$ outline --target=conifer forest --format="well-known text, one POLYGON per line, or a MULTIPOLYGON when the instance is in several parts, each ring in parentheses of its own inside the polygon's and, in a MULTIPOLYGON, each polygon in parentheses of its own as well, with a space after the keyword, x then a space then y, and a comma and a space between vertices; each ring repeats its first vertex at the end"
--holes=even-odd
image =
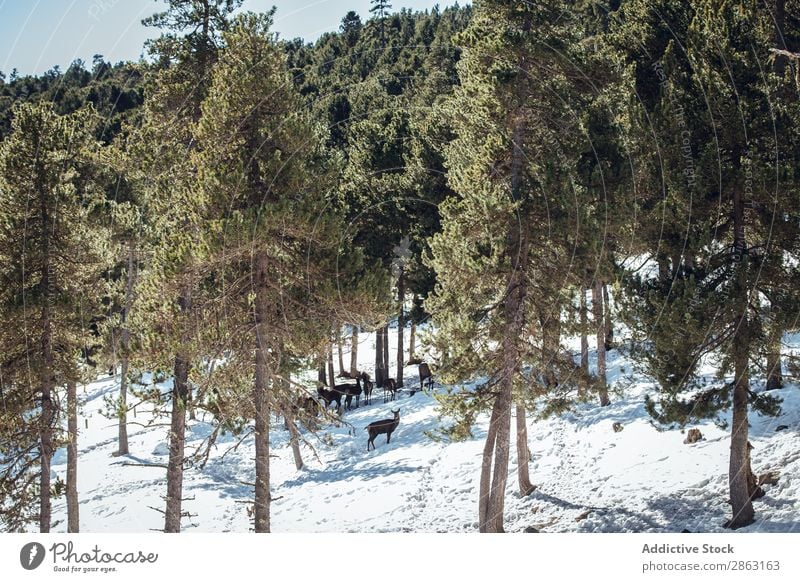
POLYGON ((478 0, 417 11, 375 0, 363 15, 341 6, 339 29, 310 40, 275 33, 276 11, 248 12, 240 0, 158 0, 142 23, 152 32, 139 60, 111 63, 101 55, 41 74, 0 73, 0 532, 659 532, 798 532, 800 508, 800 0, 478 0))

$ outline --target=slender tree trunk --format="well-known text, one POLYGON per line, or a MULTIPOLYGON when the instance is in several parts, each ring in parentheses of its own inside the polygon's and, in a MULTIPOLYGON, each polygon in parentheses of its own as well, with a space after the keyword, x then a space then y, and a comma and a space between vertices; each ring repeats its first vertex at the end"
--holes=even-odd
POLYGON ((416 359, 415 351, 416 337, 416 323, 412 320, 411 322, 409 336, 409 357, 408 361, 412 361, 416 359))
POLYGON ((336 341, 338 354, 339 374, 344 376, 345 369, 344 365, 343 352, 343 348, 341 334, 341 326, 336 325, 335 335, 336 341))
POLYGON ((285 417, 287 428, 290 434, 290 442, 297 471, 303 469, 304 465, 299 444, 299 437, 297 427, 294 416, 287 414, 285 417))
POLYGON ((733 529, 754 523, 754 512, 751 500, 752 493, 750 479, 751 473, 748 437, 749 429, 748 418, 749 377, 748 368, 748 354, 746 322, 741 319, 734 340, 734 362, 735 372, 733 402, 733 416, 731 430, 731 450, 729 470, 730 499, 732 507, 732 518, 727 525, 733 529))
POLYGON ((351 325, 351 344, 350 367, 350 374, 355 377, 358 373, 358 351, 359 333, 359 329, 357 325, 351 325))
POLYGON ((748 414, 749 382, 750 328, 748 319, 747 264, 747 252, 744 223, 744 208, 739 189, 734 189, 733 196, 734 239, 735 282, 733 299, 736 303, 738 313, 732 347, 734 367, 733 412, 731 428, 731 448, 729 468, 730 501, 732 508, 732 518, 727 525, 733 529, 751 524, 754 520, 754 512, 751 499, 753 494, 750 483, 751 472, 748 436, 749 431, 748 414))
MULTIPOLYGON (((262 252, 256 257, 255 272, 255 370, 255 378, 253 395, 255 408, 255 464, 256 468, 254 529, 256 533, 270 533, 270 506, 271 502, 269 450, 270 414, 268 394, 268 385, 271 379, 268 360, 269 356, 268 332, 267 263, 266 257, 262 252)), ((332 345, 328 351, 330 377, 333 384, 332 345)))
POLYGON ((129 315, 131 311, 134 298, 133 292, 136 278, 136 244, 132 238, 128 246, 128 262, 125 299, 125 303, 121 313, 121 346, 122 347, 120 389, 118 440, 118 455, 125 455, 129 454, 127 426, 127 398, 129 367, 130 333, 127 323, 129 315))
POLYGON ((404 328, 405 324, 404 309, 405 287, 405 277, 403 268, 401 268, 398 280, 398 329, 397 338, 398 342, 397 347, 397 388, 403 387, 404 357, 404 328))
POLYGON ((602 287, 603 291, 603 297, 605 333, 604 342, 605 351, 611 350, 613 345, 614 337, 613 323, 611 313, 608 287, 607 283, 603 283, 602 287))
POLYGON ((597 387, 601 406, 606 406, 610 404, 606 381, 606 361, 605 338, 605 330, 603 312, 603 306, 602 283, 598 278, 595 283, 592 289, 592 305, 594 322, 596 334, 597 352, 597 387))
POLYGON ((544 378, 547 388, 555 388, 558 384, 558 380, 556 372, 556 366, 560 341, 560 320, 551 315, 545 315, 540 319, 542 332, 542 367, 544 374, 544 378))
MULTIPOLYGON (((527 273, 529 257, 529 241, 525 225, 521 228, 516 216, 508 224, 506 238, 508 242, 507 255, 512 265, 507 284, 507 294, 503 304, 504 331, 501 343, 502 363, 487 439, 483 454, 479 496, 479 531, 487 533, 503 533, 505 491, 507 482, 510 445, 510 432, 513 384, 519 370, 521 355, 517 344, 524 330, 525 303, 527 295, 527 273)), ((522 116, 515 122, 511 171, 512 194, 515 200, 523 198, 520 191, 522 175, 525 122, 522 116)))
POLYGON ((526 414, 524 403, 518 403, 516 407, 517 456, 518 462, 518 482, 521 496, 528 496, 535 488, 530 480, 529 471, 530 452, 529 452, 527 435, 526 414))
POLYGON ((329 343, 327 356, 328 374, 330 381, 329 385, 330 389, 334 389, 336 384, 335 377, 333 358, 333 344, 329 343))
MULTIPOLYGON (((175 356, 172 398, 171 425, 169 437, 169 456, 167 474, 167 491, 164 532, 169 533, 179 533, 181 529, 183 472, 186 420, 186 412, 189 391, 188 380, 190 365, 189 355, 182 351, 178 351, 175 356)), ((191 309, 191 287, 187 286, 182 289, 179 304, 184 327, 184 339, 188 344, 188 315, 191 309)))
POLYGON ((768 339, 767 368, 767 377, 766 390, 772 390, 779 389, 783 387, 781 355, 781 345, 783 332, 783 328, 780 322, 779 314, 777 306, 774 303, 771 307, 772 317, 771 319, 768 339))
POLYGON ((318 381, 323 385, 327 386, 328 384, 327 380, 326 367, 326 360, 324 356, 320 356, 318 362, 318 381))
POLYGON ((377 388, 382 388, 384 384, 385 380, 383 373, 383 327, 381 327, 376 329, 375 334, 375 380, 377 388))
POLYGON ((579 296, 579 306, 580 330, 581 336, 580 343, 581 347, 580 368, 584 376, 581 378, 579 390, 582 396, 587 391, 586 380, 589 376, 589 360, 588 337, 588 322, 586 296, 586 289, 581 285, 579 296))
POLYGON ((383 353, 382 360, 384 372, 384 378, 386 379, 390 378, 390 359, 389 352, 390 354, 389 345, 389 324, 387 323, 383 328, 382 335, 383 333, 383 339, 382 343, 383 353))
POLYGON ((78 452, 77 441, 78 437, 77 418, 77 395, 76 382, 70 381, 67 385, 67 413, 68 435, 69 439, 67 447, 67 472, 66 495, 68 518, 68 533, 79 533, 79 507, 77 487, 77 464, 78 452))
POLYGON ((52 399, 55 388, 55 359, 53 351, 51 300, 51 293, 55 283, 51 277, 51 245, 48 233, 50 222, 46 193, 42 193, 40 198, 41 214, 44 233, 42 244, 42 257, 44 258, 41 273, 41 285, 44 295, 44 303, 41 316, 41 335, 42 365, 40 379, 42 395, 41 402, 41 415, 39 421, 40 445, 40 507, 39 524, 41 533, 49 533, 51 525, 51 462, 54 451, 53 434, 53 427, 56 415, 55 406, 52 399))
MULTIPOLYGON (((785 13, 785 0, 775 0, 774 25, 774 46, 779 49, 787 49, 786 41, 784 37, 785 13)), ((773 55, 774 58, 773 65, 776 75, 781 78, 784 76, 786 67, 788 63, 787 57, 782 55, 773 55)))

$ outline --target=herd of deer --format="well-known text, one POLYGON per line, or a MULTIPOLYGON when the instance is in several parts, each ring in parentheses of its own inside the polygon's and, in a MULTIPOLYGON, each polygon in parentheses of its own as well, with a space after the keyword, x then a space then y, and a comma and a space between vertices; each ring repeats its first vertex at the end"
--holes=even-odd
MULTIPOLYGON (((318 398, 323 402, 326 409, 335 402, 337 414, 342 410, 342 397, 344 397, 344 410, 352 410, 354 399, 356 408, 360 406, 362 393, 364 397, 364 405, 372 404, 372 394, 375 386, 366 372, 361 372, 354 375, 355 383, 335 384, 329 389, 321 386, 317 389, 318 398)), ((392 410, 393 418, 376 421, 365 427, 369 435, 366 451, 370 451, 370 444, 375 450, 374 439, 381 434, 386 434, 388 445, 392 433, 399 424, 399 410, 392 410)), ((395 379, 389 378, 383 384, 383 399, 385 403, 395 400, 398 387, 395 379)), ((420 390, 426 386, 432 386, 433 380, 429 366, 423 363, 419 365, 420 390)), ((309 405, 318 405, 310 398, 306 398, 305 409, 309 405)), ((345 377, 354 378, 348 374, 344 374, 345 377)), ((412 397, 416 390, 412 389, 411 393, 412 397)))

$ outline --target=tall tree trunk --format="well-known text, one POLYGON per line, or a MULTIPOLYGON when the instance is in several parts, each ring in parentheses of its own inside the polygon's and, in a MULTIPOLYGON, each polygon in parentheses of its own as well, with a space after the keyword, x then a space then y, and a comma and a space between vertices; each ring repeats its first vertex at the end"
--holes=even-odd
POLYGON ((748 364, 749 352, 746 321, 743 317, 739 322, 737 331, 734 337, 734 362, 735 372, 733 402, 733 414, 731 430, 731 449, 729 469, 730 500, 732 507, 732 518, 728 524, 730 528, 742 527, 754 523, 754 512, 751 500, 753 493, 750 481, 752 470, 750 465, 748 412, 749 382, 748 364))
POLYGON ((415 351, 416 347, 416 323, 412 320, 410 325, 409 340, 409 357, 408 361, 412 361, 416 359, 415 351))
MULTIPOLYGON (((774 27, 774 46, 779 49, 787 49, 786 41, 784 37, 785 13, 785 0, 775 0, 774 27)), ((774 58, 773 65, 776 75, 781 78, 784 76, 786 67, 788 63, 788 59, 786 56, 774 54, 774 58)), ((800 63, 796 63, 797 67, 800 63)))
POLYGON ((586 394, 587 389, 586 381, 589 376, 589 360, 588 337, 588 324, 586 294, 586 289, 581 285, 579 293, 579 307, 580 329, 581 338, 580 339, 581 352, 580 361, 580 367, 583 376, 580 381, 579 388, 580 395, 586 394))
MULTIPOLYGON (((167 491, 164 532, 169 533, 179 533, 181 529, 183 472, 186 420, 186 410, 188 402, 190 358, 188 354, 179 350, 176 354, 174 362, 172 400, 171 423, 169 438, 169 456, 167 474, 167 491)), ((192 298, 191 287, 187 285, 182 289, 179 303, 184 328, 183 332, 185 343, 189 341, 188 325, 188 315, 191 309, 192 298)))
POLYGON ((771 311, 772 314, 768 338, 767 369, 767 376, 766 389, 771 390, 780 389, 783 385, 781 355, 781 345, 783 332, 783 328, 780 322, 780 316, 778 308, 775 304, 771 304, 771 311))
POLYGON ((290 442, 297 471, 303 469, 304 465, 299 444, 299 436, 295 419, 291 413, 285 414, 286 425, 290 435, 290 442))
POLYGON ((326 359, 324 356, 320 356, 318 362, 318 381, 323 385, 327 386, 328 384, 327 380, 326 367, 326 359))
POLYGON ((593 316, 596 334, 597 354, 597 387, 601 406, 606 406, 610 404, 606 381, 606 361, 605 338, 605 327, 603 313, 603 304, 602 283, 598 278, 595 283, 592 289, 592 304, 593 316))
POLYGON ((605 331, 604 342, 605 351, 611 350, 613 345, 614 337, 613 323, 611 313, 608 286, 604 281, 602 288, 603 292, 604 320, 605 331))
POLYGON ((358 325, 351 325, 351 344, 350 367, 350 372, 351 376, 356 376, 358 373, 358 352, 359 330, 358 325))
POLYGON ((49 533, 51 525, 51 462, 54 451, 53 436, 53 427, 55 419, 55 406, 52 399, 55 388, 55 357, 53 351, 51 295, 55 283, 52 279, 50 263, 51 259, 51 242, 48 234, 50 221, 47 203, 47 193, 42 192, 40 198, 42 224, 45 225, 42 246, 43 263, 41 273, 41 285, 44 295, 44 301, 41 317, 41 335, 42 365, 40 379, 42 395, 41 400, 41 415, 39 421, 40 451, 40 505, 39 524, 41 533, 49 533))
POLYGON ((403 268, 401 266, 398 281, 398 327, 397 338, 398 342, 397 347, 397 375, 396 379, 398 388, 403 387, 404 350, 404 328, 405 324, 404 309, 405 287, 405 277, 403 268))
POLYGON ((383 350, 383 354, 382 358, 384 379, 388 379, 390 377, 389 334, 389 324, 387 323, 383 328, 382 332, 383 336, 382 346, 383 350))
POLYGON ((77 487, 77 462, 78 452, 77 441, 78 437, 77 418, 77 392, 75 380, 67 383, 67 413, 68 435, 69 439, 67 447, 67 471, 66 494, 68 521, 68 533, 79 533, 79 507, 77 487))
POLYGON ((337 325, 335 331, 335 336, 337 347, 338 354, 339 374, 344 375, 345 370, 344 365, 343 352, 343 348, 341 334, 341 326, 337 325))
POLYGON ((529 495, 535 488, 530 480, 529 469, 530 454, 528 444, 525 406, 524 403, 518 403, 516 407, 517 456, 518 464, 518 481, 520 493, 523 497, 529 495))
POLYGON ((544 314, 540 320, 542 332, 542 367, 546 388, 555 388, 558 384, 558 380, 556 372, 556 366, 558 354, 558 348, 560 344, 560 320, 551 314, 544 314))
MULTIPOLYGON (((267 256, 263 252, 257 255, 255 263, 255 345, 255 378, 253 395, 255 408, 255 461, 256 471, 255 494, 255 511, 254 528, 256 533, 270 533, 270 473, 269 452, 270 412, 269 408, 268 387, 272 375, 269 368, 268 307, 267 288, 268 281, 267 256)), ((333 385, 332 344, 328 351, 330 377, 333 385)))
POLYGON ((732 345, 734 368, 733 411, 731 429, 731 447, 729 469, 730 500, 732 508, 732 518, 727 525, 733 529, 751 524, 754 520, 754 512, 751 499, 753 494, 750 481, 752 471, 750 466, 748 409, 749 385, 750 327, 748 319, 748 307, 747 276, 748 264, 744 222, 744 206, 739 189, 734 189, 733 196, 734 239, 733 259, 736 264, 734 294, 738 315, 732 345))
POLYGON ((375 332, 375 380, 377 388, 382 388, 384 384, 385 380, 383 372, 383 356, 384 352, 383 347, 383 327, 378 327, 375 332))
MULTIPOLYGON (((507 226, 507 255, 512 266, 506 285, 507 293, 502 305, 504 327, 501 345, 502 362, 494 404, 482 460, 479 494, 479 530, 483 533, 503 533, 505 489, 508 477, 508 470, 510 442, 510 423, 514 377, 518 374, 521 356, 518 344, 524 330, 525 303, 527 295, 527 273, 529 257, 529 241, 525 225, 520 225, 516 215, 507 226)), ((525 127, 524 114, 521 114, 514 127, 511 179, 512 195, 516 201, 522 198, 521 189, 525 127)))
POLYGON ((132 238, 128 245, 128 262, 125 301, 121 314, 121 365, 120 394, 118 426, 118 455, 129 455, 129 449, 127 427, 127 398, 129 367, 130 333, 127 323, 131 311, 134 298, 133 292, 136 278, 136 244, 132 238))
POLYGON ((333 358, 333 344, 329 342, 327 357, 328 375, 330 380, 329 385, 330 389, 334 389, 336 384, 334 367, 333 358))

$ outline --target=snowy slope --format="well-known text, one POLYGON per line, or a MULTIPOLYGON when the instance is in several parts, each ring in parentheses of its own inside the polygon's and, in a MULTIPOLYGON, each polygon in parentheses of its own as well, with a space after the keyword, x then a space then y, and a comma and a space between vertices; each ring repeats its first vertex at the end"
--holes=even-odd
MULTIPOLYGON (((698 425, 706 439, 693 445, 683 445, 684 434, 678 430, 656 430, 642 407, 648 383, 635 381, 605 409, 588 403, 559 418, 528 422, 532 480, 539 488, 525 499, 516 495, 516 456, 513 450, 506 508, 506 530, 518 532, 531 525, 544 532, 719 531, 729 512, 726 502, 729 435, 709 422, 698 425), (611 428, 615 421, 624 425, 620 433, 611 428)), ((487 421, 484 417, 471 440, 459 443, 436 443, 424 434, 440 426, 435 400, 426 394, 404 394, 394 403, 383 404, 380 393, 371 406, 345 413, 344 419, 354 427, 325 427, 316 436, 306 435, 316 451, 303 447, 307 469, 296 471, 283 425, 273 425, 272 444, 273 531, 321 532, 477 532, 477 493, 481 454, 487 421), (389 445, 379 435, 376 450, 366 453, 366 424, 391 415, 390 408, 401 408, 401 422, 389 445)), ((149 429, 134 423, 129 428, 131 456, 115 458, 116 423, 102 416, 103 395, 115 393, 119 377, 101 379, 87 386, 83 397, 78 475, 82 532, 141 532, 161 529, 164 500, 166 469, 135 464, 166 463, 168 417, 149 429)), ((183 520, 185 531, 248 531, 251 525, 247 512, 252 495, 254 443, 250 437, 234 450, 237 438, 221 437, 204 470, 190 468, 185 472, 184 509, 193 515, 183 520)), ((777 468, 781 473, 778 485, 766 486, 767 496, 756 502, 757 523, 740 531, 799 531, 800 519, 800 389, 791 384, 781 391, 785 408, 780 418, 751 417, 754 470, 758 473, 777 468), (778 424, 790 427, 776 433, 778 424)), ((186 449, 189 454, 209 435, 211 424, 189 420, 186 449)), ((614 351, 609 358, 609 380, 621 379, 633 366, 614 351)), ((362 333, 360 369, 370 370, 374 337, 362 333)), ((60 498, 55 504, 56 531, 66 531, 66 503, 60 498)), ((54 460, 54 470, 64 479, 67 453, 61 449, 54 460)), ((131 421, 138 423, 153 413, 143 406, 131 421)), ((417 379, 416 366, 405 369, 407 381, 417 379)))

